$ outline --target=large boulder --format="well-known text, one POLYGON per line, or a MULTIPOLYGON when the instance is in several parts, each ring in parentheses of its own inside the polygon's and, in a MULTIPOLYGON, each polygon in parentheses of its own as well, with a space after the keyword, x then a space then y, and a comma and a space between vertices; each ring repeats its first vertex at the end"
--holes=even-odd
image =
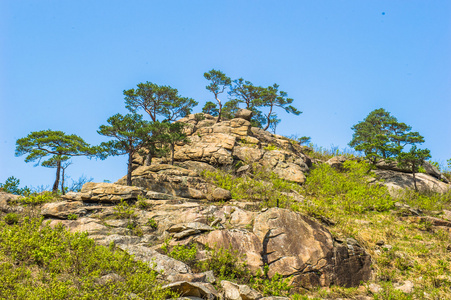
POLYGON ((118 245, 121 249, 132 255, 135 260, 145 262, 148 266, 160 273, 162 273, 166 276, 171 275, 192 273, 190 267, 182 262, 174 259, 168 256, 161 254, 154 250, 144 246, 138 245, 118 245))
POLYGON ((360 247, 335 244, 331 234, 326 228, 304 216, 284 209, 272 208, 256 217, 254 221, 254 233, 262 243, 262 262, 269 266, 269 276, 273 276, 278 273, 284 276, 293 276, 293 285, 308 288, 314 286, 328 286, 332 284, 347 286, 357 286, 359 282, 369 280, 371 273, 370 265, 371 263, 370 256, 360 247))
POLYGON ((251 120, 253 112, 251 110, 245 109, 238 109, 238 110, 235 115, 235 118, 241 118, 246 120, 249 121, 251 120))
POLYGON ((247 230, 241 229, 233 229, 231 230, 216 230, 196 238, 196 241, 201 244, 209 247, 229 249, 233 251, 237 251, 245 260, 247 265, 254 273, 262 267, 261 253, 263 248, 262 245, 257 236, 247 230))
POLYGON ((250 288, 249 286, 245 285, 239 285, 235 283, 228 281, 225 280, 221 281, 221 286, 224 292, 224 299, 227 300, 255 300, 263 298, 262 294, 250 288))
POLYGON ((219 248, 226 248, 235 251, 246 257, 246 264, 254 273, 266 265, 268 266, 268 276, 272 277, 277 273, 285 277, 292 277, 292 283, 295 287, 310 288, 316 286, 340 285, 345 286, 358 286, 360 282, 368 280, 371 275, 371 258, 361 247, 354 243, 341 244, 335 241, 329 231, 317 222, 299 214, 284 209, 272 208, 256 216, 254 220, 253 231, 232 229, 233 230, 216 230, 195 239, 198 243, 219 248))
MULTIPOLYGON (((137 169, 132 172, 132 185, 139 187, 155 192, 167 194, 179 197, 195 199, 204 199, 211 198, 217 200, 226 200, 230 199, 230 194, 215 192, 217 187, 208 183, 199 176, 197 172, 176 166, 165 164, 157 164, 155 165, 138 167, 137 169)), ((117 181, 117 184, 125 184, 126 180, 126 176, 117 181)))
POLYGON ((186 297, 190 296, 197 297, 202 299, 213 300, 219 299, 220 297, 219 293, 214 289, 213 285, 209 283, 193 282, 179 281, 181 282, 174 282, 166 285, 162 287, 162 289, 171 291, 176 292, 186 297))
POLYGON ((79 194, 71 192, 61 197, 66 200, 77 201, 93 202, 106 203, 117 203, 123 200, 137 200, 139 196, 144 196, 145 192, 142 188, 134 186, 128 186, 119 184, 107 183, 99 183, 89 182, 84 184, 79 194))
MULTIPOLYGON (((411 173, 406 173, 387 170, 374 170, 376 177, 380 180, 383 185, 387 186, 391 195, 396 197, 402 194, 403 190, 408 189, 414 189, 414 185, 413 176, 411 173)), ((415 173, 416 182, 417 186, 420 191, 430 191, 440 193, 444 193, 450 190, 450 185, 443 182, 427 174, 423 173, 415 173)))

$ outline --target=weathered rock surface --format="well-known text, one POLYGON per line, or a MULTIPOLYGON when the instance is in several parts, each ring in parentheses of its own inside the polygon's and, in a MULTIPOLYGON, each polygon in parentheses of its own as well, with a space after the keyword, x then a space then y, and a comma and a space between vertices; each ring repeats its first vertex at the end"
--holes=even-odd
POLYGON ((140 261, 147 263, 149 267, 153 268, 158 272, 163 273, 163 275, 171 275, 192 273, 192 272, 189 266, 183 263, 168 256, 161 254, 156 251, 144 246, 138 245, 132 245, 128 246, 124 245, 120 245, 119 248, 134 256, 134 259, 140 261))
MULTIPOLYGON (((194 171, 176 166, 164 164, 157 164, 159 165, 143 166, 139 167, 132 172, 132 183, 133 185, 150 191, 179 197, 195 199, 205 199, 210 198, 216 200, 227 200, 231 198, 230 192, 208 183, 203 179, 194 171)), ((120 185, 126 184, 126 177, 119 179, 116 183, 120 185)))
POLYGON ((253 300, 260 299, 262 298, 262 294, 250 288, 249 286, 245 285, 239 285, 235 283, 228 281, 225 280, 221 281, 221 287, 222 287, 224 291, 224 299, 227 300, 253 300))
MULTIPOLYGON (((175 164, 185 168, 199 172, 219 166, 231 166, 238 160, 248 163, 257 163, 268 167, 282 178, 302 184, 305 180, 304 173, 308 171, 311 162, 302 152, 304 148, 285 137, 272 134, 259 128, 252 127, 249 121, 252 111, 240 110, 234 119, 216 122, 216 118, 206 115, 204 120, 197 119, 193 114, 177 121, 187 124, 186 129, 190 141, 185 144, 176 145, 174 154, 175 164)), ((142 158, 140 164, 145 164, 142 158)), ((139 164, 139 158, 135 161, 139 164)), ((169 160, 165 158, 162 162, 169 160)))
POLYGON ((191 296, 198 297, 202 299, 213 300, 219 299, 219 294, 210 283, 190 282, 183 281, 171 283, 162 287, 164 289, 170 290, 178 293, 185 297, 191 296))
POLYGON ((256 235, 246 230, 233 229, 231 230, 216 230, 204 235, 200 236, 195 240, 199 243, 211 247, 229 249, 234 251, 238 251, 239 255, 245 256, 246 264, 254 273, 262 267, 262 263, 261 254, 263 249, 261 243, 256 235))
POLYGON ((369 255, 359 247, 343 245, 335 245, 330 232, 322 226, 306 217, 287 210, 273 208, 256 216, 254 223, 254 232, 261 242, 262 246, 262 262, 269 265, 269 275, 272 276, 276 273, 286 276, 293 276, 293 283, 307 288, 318 285, 325 286, 333 284, 348 286, 355 286, 361 281, 369 280, 371 273, 369 255))
POLYGON ((99 183, 89 182, 84 184, 82 188, 80 193, 76 193, 72 192, 62 196, 63 199, 74 201, 78 201, 82 200, 88 202, 93 202, 116 203, 122 200, 137 200, 138 196, 143 196, 145 193, 143 189, 135 186, 129 186, 117 184, 109 183, 99 183))
MULTIPOLYGON (((377 178, 382 180, 382 183, 387 186, 392 196, 398 196, 401 191, 405 189, 414 189, 413 175, 408 173, 397 172, 388 170, 373 170, 377 178)), ((421 173, 415 173, 416 180, 417 186, 420 191, 429 191, 441 193, 445 193, 450 189, 450 185, 447 184, 427 174, 421 173)))

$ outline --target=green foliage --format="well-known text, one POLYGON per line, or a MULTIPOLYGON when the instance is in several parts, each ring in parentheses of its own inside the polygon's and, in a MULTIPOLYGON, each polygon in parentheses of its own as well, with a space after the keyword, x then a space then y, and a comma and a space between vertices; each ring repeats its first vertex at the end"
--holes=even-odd
POLYGON ((220 247, 222 248, 217 249, 213 248, 207 248, 208 252, 208 259, 198 262, 198 266, 202 270, 206 271, 208 270, 212 270, 214 274, 218 279, 219 281, 224 280, 233 280, 243 282, 248 282, 250 278, 250 273, 246 266, 244 258, 238 253, 240 252, 220 247))
POLYGON ((158 228, 158 224, 154 218, 150 218, 146 223, 146 225, 152 228, 152 229, 156 229, 158 228))
POLYGON ((136 207, 139 207, 137 208, 145 210, 151 207, 152 205, 145 201, 147 200, 141 196, 138 196, 138 201, 136 203, 136 207))
POLYGON ((291 277, 284 278, 284 277, 277 273, 272 277, 268 278, 267 274, 269 269, 267 265, 264 268, 264 273, 262 275, 260 270, 258 270, 257 274, 251 278, 250 283, 251 283, 251 287, 257 290, 261 291, 264 296, 287 296, 292 287, 289 283, 291 279, 291 277))
POLYGON ((272 144, 268 144, 267 146, 262 149, 269 151, 280 150, 278 147, 272 144))
POLYGON ((8 213, 4 218, 5 223, 10 224, 8 225, 17 224, 19 220, 19 215, 15 213, 8 213))
POLYGON ((210 114, 212 116, 218 116, 219 114, 219 110, 216 104, 210 101, 207 101, 202 109, 202 113, 206 114, 210 114))
POLYGON ((342 209, 348 212, 363 212, 369 210, 385 211, 393 207, 394 203, 385 187, 377 185, 370 185, 367 183, 368 177, 368 173, 371 169, 371 166, 364 162, 359 162, 348 160, 343 165, 344 172, 339 171, 326 164, 320 164, 311 171, 303 188, 306 194, 325 202, 326 205, 338 206, 342 209))
POLYGON ((47 191, 37 194, 31 194, 25 197, 15 200, 15 203, 24 205, 35 206, 54 201, 57 199, 53 193, 48 191, 47 191))
POLYGON ((142 120, 142 115, 132 114, 134 115, 128 114, 124 116, 117 114, 108 119, 107 122, 111 125, 101 125, 97 132, 102 135, 116 139, 108 142, 102 142, 98 150, 98 155, 103 159, 110 155, 123 155, 128 154, 127 185, 131 186, 132 159, 133 155, 152 142, 152 138, 151 134, 155 128, 152 123, 142 120))
POLYGON ((78 215, 74 214, 68 214, 67 219, 70 220, 77 220, 78 219, 78 215))
POLYGON ((150 117, 153 122, 157 121, 158 116, 163 116, 168 121, 173 121, 179 118, 184 117, 191 113, 192 108, 198 104, 193 98, 182 97, 178 94, 178 90, 169 86, 160 86, 150 82, 140 83, 137 85, 137 89, 124 90, 126 106, 132 113, 136 113, 138 109, 143 109, 150 117))
POLYGON ((415 145, 410 148, 409 152, 400 152, 397 158, 399 167, 406 167, 410 169, 413 174, 414 186, 416 191, 418 191, 418 186, 417 188, 416 182, 415 173, 419 171, 419 169, 430 156, 430 150, 426 149, 418 149, 415 145))
POLYGON ((363 151, 367 159, 368 159, 374 164, 380 159, 386 159, 397 156, 405 146, 409 144, 412 145, 424 142, 424 138, 417 132, 411 132, 411 127, 402 122, 398 122, 396 118, 390 115, 390 113, 381 108, 373 111, 362 121, 352 127, 354 131, 353 138, 349 144, 353 148, 358 151, 363 151))
POLYGON ((241 199, 254 202, 262 207, 290 207, 291 200, 291 196, 286 194, 300 189, 299 185, 279 178, 275 173, 271 172, 264 168, 259 168, 255 166, 254 170, 246 176, 238 177, 220 170, 213 172, 205 171, 201 174, 205 179, 210 181, 222 188, 226 189, 230 191, 233 199, 241 199))
POLYGON ((219 106, 218 113, 218 122, 219 122, 221 118, 222 110, 223 105, 220 99, 218 98, 219 94, 223 93, 227 87, 231 85, 231 79, 224 74, 224 73, 219 70, 218 70, 213 69, 208 72, 204 73, 204 78, 210 81, 210 84, 206 86, 206 89, 213 93, 216 100, 219 106))
POLYGON ((191 266, 195 266, 196 264, 196 257, 198 250, 196 244, 192 244, 187 246, 185 245, 177 245, 173 246, 170 250, 169 243, 170 240, 166 240, 162 247, 162 250, 169 256, 175 259, 183 262, 191 266))
POLYGON ((9 176, 6 180, 4 184, 0 183, 0 190, 1 190, 7 193, 19 195, 25 195, 23 196, 30 195, 31 191, 26 185, 23 189, 19 187, 21 181, 13 176, 9 176))
POLYGON ((194 113, 195 120, 198 122, 205 120, 206 117, 205 117, 204 113, 196 113, 195 115, 194 113))
POLYGON ((261 91, 261 95, 260 106, 266 107, 270 110, 266 115, 266 125, 264 129, 265 130, 272 126, 276 126, 280 121, 274 111, 275 108, 278 107, 284 109, 288 113, 292 113, 298 115, 302 113, 290 104, 293 102, 293 99, 287 97, 287 93, 283 91, 279 91, 279 85, 275 84, 271 86, 269 86, 261 91))
POLYGON ((122 200, 113 208, 114 210, 114 214, 117 219, 134 219, 138 216, 136 216, 134 208, 125 201, 123 200, 122 200))
POLYGON ((10 225, 0 222, 0 282, 0 298, 7 299, 127 299, 132 292, 143 299, 164 299, 176 296, 162 290, 160 284, 157 280, 157 273, 151 269, 144 263, 136 262, 127 253, 95 244, 94 240, 88 238, 86 233, 70 233, 61 226, 54 229, 42 224, 40 219, 26 219, 22 222, 15 225, 10 225), (104 284, 96 283, 99 278, 110 273, 114 273, 122 277, 122 281, 111 281, 104 284))
POLYGON ((171 164, 173 165, 174 161, 174 157, 175 145, 178 143, 185 143, 190 142, 186 134, 183 129, 186 124, 178 122, 173 123, 165 122, 164 122, 154 124, 159 126, 158 131, 158 135, 155 137, 160 143, 169 145, 171 152, 171 164))
POLYGON ((258 108, 261 104, 261 99, 263 88, 259 86, 254 86, 251 82, 245 81, 242 77, 233 81, 233 85, 231 85, 230 89, 229 94, 236 103, 237 108, 239 103, 245 104, 245 108, 253 112, 251 120, 252 126, 262 128, 266 121, 262 112, 258 108))
POLYGON ((27 162, 38 161, 37 166, 40 162, 42 166, 52 166, 57 169, 55 182, 53 186, 53 191, 55 194, 58 189, 62 162, 67 160, 71 157, 84 155, 92 157, 96 154, 96 149, 87 144, 82 138, 76 135, 66 135, 63 131, 41 130, 43 131, 32 132, 26 137, 17 140, 15 154, 17 156, 28 154, 25 160, 27 162), (41 160, 51 154, 50 158, 41 162, 41 160))

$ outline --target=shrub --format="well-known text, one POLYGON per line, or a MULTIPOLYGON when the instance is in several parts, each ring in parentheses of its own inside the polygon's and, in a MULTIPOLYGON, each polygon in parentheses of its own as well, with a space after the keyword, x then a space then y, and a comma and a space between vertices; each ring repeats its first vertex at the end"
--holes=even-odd
POLYGON ((57 200, 57 199, 53 193, 49 191, 44 191, 44 192, 37 194, 33 194, 26 197, 20 198, 15 201, 15 202, 19 204, 26 205, 35 206, 50 202, 57 200))
POLYGON ((363 212, 367 210, 387 211, 394 206, 394 202, 385 186, 373 185, 368 184, 368 174, 371 170, 371 166, 364 162, 353 161, 349 160, 343 164, 343 172, 338 171, 327 164, 321 164, 311 171, 304 186, 304 190, 306 194, 311 196, 315 199, 322 201, 329 205, 335 205, 348 212, 363 212))
POLYGON ((284 277, 277 273, 271 278, 268 278, 268 273, 269 269, 268 265, 264 265, 264 275, 259 269, 256 275, 252 277, 250 281, 252 288, 256 289, 262 292, 264 296, 284 296, 288 294, 291 288, 289 284, 291 277, 284 278, 284 277))
POLYGON ((19 215, 18 215, 15 213, 8 213, 4 218, 5 223, 10 224, 8 225, 17 224, 19 220, 19 215))
POLYGON ((237 177, 224 171, 218 170, 213 172, 205 171, 201 174, 205 179, 221 187, 230 191, 233 199, 243 199, 249 201, 253 201, 263 207, 289 207, 292 198, 289 194, 293 191, 300 190, 300 186, 298 184, 281 179, 274 173, 265 168, 254 166, 251 174, 241 177, 237 177))
POLYGON ((155 219, 151 218, 147 221, 146 225, 152 228, 153 229, 157 229, 158 227, 158 225, 155 219))
POLYGON ((77 220, 78 219, 78 215, 74 214, 68 214, 67 219, 70 220, 77 220))
POLYGON ((162 299, 171 298, 170 293, 162 290, 160 284, 157 280, 157 273, 142 262, 136 262, 125 252, 94 244, 94 240, 88 238, 86 233, 70 233, 61 226, 54 229, 42 224, 42 219, 34 219, 26 218, 19 224, 8 226, 0 223, 0 258, 2 262, 0 266, 0 299, 127 299, 132 292, 143 299, 162 299), (114 273, 122 277, 124 281, 115 281, 100 285, 95 283, 97 278, 110 273, 114 273))
POLYGON ((0 183, 0 190, 2 190, 7 193, 19 195, 28 195, 32 192, 31 191, 28 187, 20 188, 19 189, 20 182, 21 181, 13 176, 9 176, 6 180, 4 184, 0 183))

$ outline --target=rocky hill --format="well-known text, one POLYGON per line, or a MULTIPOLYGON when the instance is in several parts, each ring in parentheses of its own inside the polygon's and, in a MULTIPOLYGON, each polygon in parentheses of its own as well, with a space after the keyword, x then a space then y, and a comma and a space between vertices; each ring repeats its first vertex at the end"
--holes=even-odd
MULTIPOLYGON (((39 211, 52 228, 61 224, 72 232, 85 232, 100 245, 118 247, 158 271, 160 280, 167 284, 162 288, 174 291, 190 299, 288 299, 278 295, 298 299, 318 298, 391 299, 399 298, 380 298, 389 291, 413 297, 415 289, 422 286, 421 280, 414 283, 407 271, 416 267, 417 261, 408 265, 390 288, 384 283, 393 279, 380 264, 385 259, 385 264, 390 265, 410 260, 400 254, 401 248, 393 249, 392 243, 396 240, 394 233, 388 234, 379 224, 390 221, 393 226, 404 224, 427 224, 432 233, 441 232, 440 245, 449 244, 450 222, 446 220, 446 210, 432 212, 407 204, 406 199, 420 199, 403 192, 413 187, 412 174, 388 162, 379 162, 377 170, 364 176, 367 186, 388 187, 386 209, 368 208, 353 216, 350 210, 341 210, 325 198, 318 202, 319 197, 307 187, 310 174, 321 165, 331 166, 329 172, 347 172, 346 162, 362 159, 340 156, 331 158, 319 157, 312 150, 282 136, 276 135, 251 126, 249 111, 241 110, 234 119, 217 122, 214 117, 207 115, 191 115, 178 121, 185 123, 190 142, 175 146, 174 165, 169 164, 170 158, 154 158, 151 165, 145 166, 145 157, 135 156, 132 186, 127 186, 125 177, 114 183, 86 183, 80 193, 70 192, 56 201, 43 204, 39 211), (226 276, 210 264, 214 256, 225 251, 243 262, 246 271, 242 277, 226 276), (276 194, 277 202, 257 201, 264 196, 256 193, 257 189, 247 187, 248 197, 237 198, 236 188, 245 190, 245 181, 231 181, 230 187, 214 176, 258 181, 268 193, 281 190, 276 194), (199 267, 199 262, 205 262, 204 267, 199 267), (261 178, 261 172, 270 175, 261 178), (273 287, 277 283, 282 285, 278 288, 273 287)), ((450 195, 450 185, 446 178, 430 164, 425 164, 426 173, 416 175, 421 190, 436 195, 450 195)), ((5 213, 24 211, 21 206, 11 206, 18 198, 10 195, 2 195, 1 209, 5 213)), ((227 265, 228 260, 223 260, 224 267, 239 269, 237 265, 227 265)), ((443 276, 441 284, 451 284, 450 280, 443 276)), ((408 227, 410 233, 420 229, 408 227)), ((419 242, 428 239, 419 235, 419 242)), ((427 234, 427 230, 415 234, 427 234)), ((447 294, 440 290, 437 295, 447 294)))

